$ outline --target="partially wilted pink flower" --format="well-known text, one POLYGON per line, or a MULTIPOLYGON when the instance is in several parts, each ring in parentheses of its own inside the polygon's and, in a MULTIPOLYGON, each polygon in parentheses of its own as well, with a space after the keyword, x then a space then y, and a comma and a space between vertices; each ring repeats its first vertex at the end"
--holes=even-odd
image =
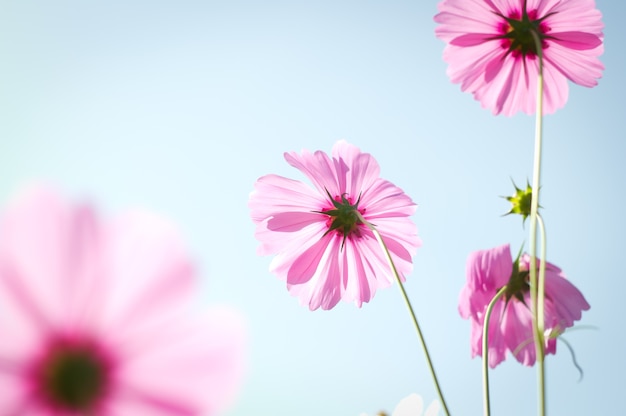
POLYGON ((0 217, 0 407, 2 415, 63 416, 93 415, 215 415, 230 403, 242 377, 244 340, 242 317, 228 308, 213 308, 202 314, 190 313, 189 307, 196 287, 194 271, 176 230, 163 219, 142 211, 131 212, 111 222, 101 221, 90 205, 68 205, 54 192, 38 187, 21 194, 0 217))
POLYGON ((262 255, 276 254, 269 269, 286 282, 288 290, 312 310, 319 308, 330 309, 341 300, 355 302, 359 307, 373 297, 377 289, 389 286, 393 280, 393 275, 383 252, 371 230, 359 220, 357 212, 377 227, 390 251, 393 260, 401 277, 412 270, 412 257, 420 244, 416 227, 409 217, 414 213, 416 206, 402 190, 379 176, 379 165, 371 155, 342 140, 333 145, 332 158, 320 150, 312 154, 306 150, 299 154, 292 152, 284 155, 287 162, 304 173, 313 184, 313 188, 301 182, 275 175, 262 176, 256 183, 249 202, 252 219, 257 226, 256 237, 261 243, 258 252, 262 255))
POLYGON ((453 83, 460 83, 462 91, 470 91, 483 107, 491 109, 496 114, 512 115, 520 110, 528 114, 535 113, 536 107, 538 69, 537 48, 532 32, 539 37, 544 59, 544 113, 552 113, 565 105, 568 97, 568 80, 583 86, 594 87, 604 68, 598 58, 603 52, 603 40, 601 14, 595 7, 595 0, 444 0, 438 4, 439 12, 434 18, 438 24, 435 34, 447 43, 444 53, 444 59, 449 65, 447 72, 453 83))
MULTIPOLYGON (((532 366, 535 362, 535 348, 533 340, 532 319, 530 298, 529 273, 530 258, 526 253, 514 262, 512 258, 509 245, 506 244, 495 248, 473 252, 467 259, 467 282, 461 292, 459 302, 459 312, 463 318, 470 319, 471 325, 471 357, 482 356, 482 338, 485 313, 488 305, 499 290, 507 284, 506 294, 495 303, 489 324, 489 365, 493 368, 505 359, 506 351, 510 351, 521 364, 532 366)), ((545 322, 546 354, 556 353, 556 337, 582 317, 582 312, 590 307, 581 292, 566 279, 561 269, 552 264, 546 262, 545 285, 545 322)))

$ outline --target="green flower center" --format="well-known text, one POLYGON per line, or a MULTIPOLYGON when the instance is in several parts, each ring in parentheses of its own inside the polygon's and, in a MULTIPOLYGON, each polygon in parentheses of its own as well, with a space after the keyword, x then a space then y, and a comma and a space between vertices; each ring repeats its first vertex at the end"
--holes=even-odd
POLYGON ((519 264, 516 262, 514 265, 513 271, 509 279, 505 293, 505 297, 507 302, 513 297, 519 301, 524 302, 524 295, 530 290, 529 277, 529 270, 519 270, 519 264))
POLYGON ((505 21, 501 29, 502 35, 498 37, 504 41, 503 46, 508 48, 508 52, 514 56, 533 57, 539 55, 539 48, 544 49, 546 46, 543 41, 551 36, 546 34, 550 29, 544 22, 544 20, 555 13, 550 13, 538 19, 536 10, 527 11, 526 3, 525 1, 522 10, 523 11, 510 13, 508 16, 500 15, 505 21))
POLYGON ((94 408, 104 396, 109 386, 109 362, 91 343, 81 343, 61 341, 51 348, 40 363, 37 370, 37 377, 39 386, 44 397, 55 407, 68 411, 87 411, 94 408))
POLYGON ((318 212, 329 216, 328 223, 328 229, 324 235, 334 231, 343 236, 342 247, 345 243, 346 238, 361 237, 361 232, 360 227, 363 223, 360 219, 360 215, 366 211, 358 208, 360 196, 353 205, 351 198, 344 194, 339 197, 334 198, 327 192, 331 203, 334 207, 324 210, 318 212))

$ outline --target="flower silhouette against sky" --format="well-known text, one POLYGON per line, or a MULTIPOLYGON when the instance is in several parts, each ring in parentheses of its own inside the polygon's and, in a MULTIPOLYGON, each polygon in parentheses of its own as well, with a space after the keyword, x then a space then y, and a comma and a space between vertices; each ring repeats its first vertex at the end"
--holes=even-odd
POLYGON ((11 203, 0 219, 0 326, 2 334, 0 345, 0 405, 3 415, 61 416, 78 415, 214 415, 230 403, 241 379, 243 366, 244 330, 240 316, 230 309, 219 307, 202 314, 191 314, 188 307, 197 285, 193 268, 175 229, 163 219, 142 211, 130 212, 111 222, 101 220, 90 205, 68 205, 55 192, 37 187, 24 192, 11 203))
POLYGON ((532 32, 536 33, 540 39, 544 60, 544 113, 551 113, 564 106, 568 97, 568 80, 586 87, 594 87, 601 76, 604 67, 597 57, 603 53, 603 40, 601 14, 595 7, 594 0, 443 0, 438 6, 436 35, 447 43, 444 53, 444 60, 449 64, 447 72, 453 83, 461 83, 461 89, 472 93, 482 106, 490 109, 496 114, 512 115, 520 110, 528 114, 534 113, 536 108, 538 66, 537 49, 532 32))
POLYGON ((285 153, 284 157, 289 164, 303 172, 313 184, 313 188, 302 182, 275 175, 262 176, 256 183, 249 202, 252 218, 256 226, 256 237, 261 243, 257 253, 264 255, 276 254, 269 269, 287 283, 288 290, 311 309, 331 309, 341 300, 355 303, 359 307, 373 297, 377 289, 389 286, 393 280, 393 275, 383 252, 372 231, 358 219, 357 210, 363 218, 376 226, 388 247, 401 278, 412 270, 412 257, 420 243, 415 225, 410 218, 417 206, 400 188, 379 177, 379 165, 371 155, 342 140, 334 144, 331 157, 322 151, 295 153, 285 153))
MULTIPOLYGON (((467 282, 460 294, 459 311, 463 318, 470 319, 471 325, 471 357, 482 356, 482 337, 485 312, 490 301, 501 288, 507 285, 506 294, 497 301, 492 312, 489 324, 489 365, 493 368, 505 359, 507 349, 511 352, 520 363, 531 366, 535 363, 535 347, 533 342, 532 317, 530 309, 529 272, 530 259, 528 255, 521 255, 518 262, 514 262, 511 256, 509 244, 490 249, 477 251, 469 255, 467 262, 467 282)), ((590 307, 581 292, 565 278, 562 270, 546 261, 545 286, 545 311, 546 353, 552 354, 556 353, 556 337, 582 317, 582 312, 590 307)))

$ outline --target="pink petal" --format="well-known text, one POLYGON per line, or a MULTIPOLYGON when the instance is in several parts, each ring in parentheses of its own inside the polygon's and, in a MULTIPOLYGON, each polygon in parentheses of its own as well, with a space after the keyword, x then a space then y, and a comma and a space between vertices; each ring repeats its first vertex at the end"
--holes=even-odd
POLYGON ((493 40, 494 34, 478 33, 470 33, 458 36, 450 41, 450 45, 458 46, 462 47, 475 46, 482 44, 488 41, 493 40))
MULTIPOLYGON (((245 364, 246 329, 240 314, 229 308, 216 307, 211 309, 200 319, 194 322, 189 320, 173 320, 158 331, 163 342, 146 344, 143 349, 144 353, 127 356, 124 367, 117 373, 119 387, 115 401, 125 402, 125 406, 148 409, 152 412, 159 409, 166 414, 194 415, 198 414, 215 415, 221 413, 234 399, 243 379, 245 364), (181 380, 193 380, 181 384, 181 380)), ((126 351, 124 345, 120 345, 120 351, 126 351)))
POLYGON ((332 154, 335 165, 335 169, 339 182, 339 188, 356 200, 362 192, 369 189, 374 181, 378 180, 380 169, 378 164, 374 158, 368 153, 362 153, 359 148, 343 140, 339 140, 333 147, 332 154))
POLYGON ((108 240, 107 259, 108 267, 106 277, 110 286, 109 291, 110 295, 106 302, 99 305, 103 315, 98 325, 103 332, 122 338, 136 331, 138 327, 159 326, 162 321, 186 308, 197 281, 190 258, 177 230, 171 223, 156 215, 140 210, 136 210, 127 213, 111 225, 108 240), (123 327, 119 327, 119 322, 124 322, 123 327))
POLYGON ((344 189, 339 182, 338 176, 335 170, 334 162, 324 152, 318 151, 313 154, 304 149, 301 155, 295 152, 285 153, 284 156, 287 162, 304 173, 314 185, 320 195, 326 195, 327 191, 334 195, 341 195, 344 189))
POLYGON ((326 252, 329 246, 330 240, 335 238, 333 232, 320 239, 305 250, 298 256, 294 258, 291 266, 287 274, 287 283, 291 285, 301 284, 308 281, 315 273, 318 269, 322 258, 326 252))
POLYGON ((309 213, 313 211, 323 209, 328 202, 326 195, 322 196, 309 186, 301 182, 275 175, 267 175, 258 179, 255 185, 255 190, 250 194, 249 205, 253 221, 258 224, 273 216, 277 213, 286 212, 302 212, 309 213))
POLYGON ((602 45, 602 40, 599 36, 589 33, 571 31, 573 32, 564 32, 552 34, 551 42, 557 43, 567 48, 575 50, 586 50, 593 49, 601 45, 602 45))

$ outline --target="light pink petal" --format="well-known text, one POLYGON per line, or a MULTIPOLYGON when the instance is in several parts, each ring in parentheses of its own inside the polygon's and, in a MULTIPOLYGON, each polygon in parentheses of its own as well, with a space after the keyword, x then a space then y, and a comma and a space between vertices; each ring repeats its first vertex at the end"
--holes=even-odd
MULTIPOLYGON (((358 241, 359 250, 361 254, 367 279, 370 281, 370 286, 373 294, 375 289, 389 287, 395 280, 393 276, 387 260, 377 240, 373 236, 369 236, 358 241)), ((398 269, 402 281, 406 281, 402 269, 398 269)))
POLYGON ((586 87, 592 87, 597 85, 597 79, 601 78, 604 65, 596 58, 603 52, 603 45, 596 50, 588 51, 575 51, 565 47, 557 43, 553 43, 546 50, 545 56, 546 66, 550 65, 557 69, 558 71, 573 82, 586 87))
POLYGON ((275 175, 267 175, 258 179, 255 185, 255 190, 250 194, 249 205, 252 219, 257 224, 262 222, 278 213, 287 212, 298 212, 309 213, 316 210, 324 209, 329 203, 326 194, 321 195, 304 183, 275 175))
POLYGON ((201 414, 209 416, 218 414, 231 404, 244 376, 246 347, 245 327, 242 317, 230 308, 219 307, 210 309, 204 318, 192 323, 189 319, 172 321, 161 329, 161 336, 165 342, 144 345, 144 354, 132 354, 126 358, 124 366, 117 374, 117 381, 120 387, 116 394, 118 399, 127 406, 155 410, 160 409, 166 414, 194 415, 201 414))
POLYGON ((332 195, 340 195, 345 190, 341 186, 335 168, 334 162, 329 158, 327 154, 321 151, 317 151, 313 154, 304 149, 300 155, 295 152, 285 153, 284 156, 287 162, 304 173, 314 185, 320 195, 326 195, 328 191, 332 195))
POLYGON ((187 308, 197 282, 192 263, 178 231, 175 226, 161 217, 142 210, 133 210, 118 218, 109 228, 107 258, 108 269, 106 275, 110 286, 108 302, 100 304, 103 316, 97 326, 104 336, 123 339, 144 328, 157 327, 163 322, 187 308))
POLYGON ((343 266, 342 286, 344 289, 344 300, 349 301, 353 301, 359 308, 365 302, 369 302, 375 292, 376 288, 375 282, 368 279, 368 273, 363 263, 362 254, 360 249, 360 245, 352 241, 347 241, 344 247, 345 251, 343 258, 344 263, 343 266))
POLYGON ((440 23, 435 30, 436 36, 445 41, 450 41, 460 35, 467 33, 495 33, 495 29, 500 19, 493 13, 494 9, 488 2, 481 0, 466 0, 464 1, 443 1, 439 3, 438 8, 440 11, 434 18, 435 22, 440 23))
POLYGON ((597 35, 601 36, 604 25, 601 20, 602 16, 601 12, 595 8, 595 0, 558 1, 552 0, 548 2, 541 2, 544 9, 540 11, 542 15, 554 12, 545 22, 551 29, 550 34, 572 31, 578 31, 597 35))
MULTIPOLYGON (((262 234, 257 233, 258 237, 264 239, 266 246, 277 249, 266 254, 277 253, 270 265, 270 271, 276 274, 282 280, 286 280, 288 272, 294 260, 299 257, 314 244, 324 238, 323 235, 328 228, 325 224, 317 223, 303 229, 298 232, 290 233, 267 232, 262 234)), ((328 238, 332 237, 329 233, 328 238)))
POLYGON ((12 318, 20 320, 24 331, 33 330, 43 330, 63 323, 65 309, 59 307, 69 300, 63 290, 71 268, 70 264, 77 253, 71 252, 72 246, 70 232, 75 219, 72 209, 64 204, 56 192, 37 186, 28 188, 15 198, 3 214, 0 226, 0 270, 3 288, 0 292, 0 300, 12 318))
POLYGON ((369 220, 374 221, 378 218, 403 217, 408 217, 415 213, 417 206, 401 189, 386 180, 379 179, 373 183, 371 187, 363 191, 359 207, 366 207, 366 212, 362 215, 369 220))
POLYGON ((333 147, 332 154, 339 183, 339 188, 344 192, 346 192, 356 201, 360 194, 369 189, 374 181, 378 179, 380 171, 379 165, 376 161, 370 154, 361 152, 359 148, 351 144, 344 140, 339 140, 333 147))
POLYGON ((4 414, 11 415, 21 415, 26 409, 30 400, 26 383, 21 378, 19 373, 6 369, 4 365, 0 361, 0 390, 3 394, 0 394, 0 408, 4 414))

